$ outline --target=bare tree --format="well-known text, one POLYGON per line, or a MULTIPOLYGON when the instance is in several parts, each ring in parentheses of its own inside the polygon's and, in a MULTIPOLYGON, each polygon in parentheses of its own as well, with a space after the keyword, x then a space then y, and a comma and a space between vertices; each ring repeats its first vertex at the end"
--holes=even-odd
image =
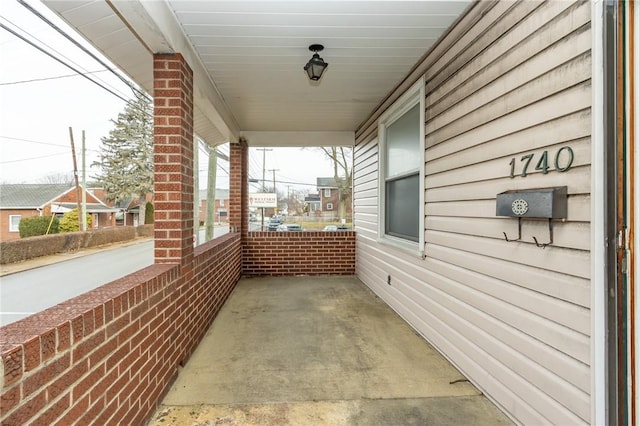
POLYGON ((39 183, 48 184, 67 184, 72 185, 74 181, 74 176, 72 172, 53 172, 44 176, 39 179, 39 183))
MULTIPOLYGON (((308 193, 308 190, 294 189, 289 189, 287 193, 285 200, 288 207, 289 215, 292 216, 301 216, 304 212, 304 201, 305 197, 308 193)), ((283 196, 284 199, 284 193, 283 196)))
POLYGON ((333 147, 320 147, 324 154, 333 162, 334 179, 338 187, 339 195, 339 214, 341 219, 346 218, 346 201, 351 199, 352 189, 352 150, 349 148, 331 146, 333 147))

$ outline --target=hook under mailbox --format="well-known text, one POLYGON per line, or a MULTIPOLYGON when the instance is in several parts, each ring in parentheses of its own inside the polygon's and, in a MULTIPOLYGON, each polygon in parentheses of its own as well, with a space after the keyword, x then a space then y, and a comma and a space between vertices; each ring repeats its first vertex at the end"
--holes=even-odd
POLYGON ((567 186, 557 187, 520 190, 511 190, 498 194, 496 200, 496 216, 505 216, 518 218, 518 239, 509 239, 505 231, 503 233, 504 237, 507 242, 520 241, 522 237, 522 218, 537 219, 548 219, 549 237, 549 241, 545 243, 540 243, 534 235, 533 240, 537 247, 544 248, 553 243, 553 230, 552 219, 566 219, 567 215, 567 186))
POLYGON ((516 239, 509 239, 507 236, 506 232, 503 232, 504 237, 506 242, 512 242, 521 240, 521 219, 519 216, 518 221, 518 238, 516 239))

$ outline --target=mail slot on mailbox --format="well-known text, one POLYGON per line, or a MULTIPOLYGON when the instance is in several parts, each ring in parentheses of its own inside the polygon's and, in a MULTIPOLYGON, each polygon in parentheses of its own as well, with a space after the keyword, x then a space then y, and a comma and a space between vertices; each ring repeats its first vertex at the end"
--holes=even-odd
POLYGON ((523 218, 536 218, 559 219, 567 217, 567 186, 555 187, 534 189, 514 190, 506 191, 497 195, 496 204, 496 215, 523 218))

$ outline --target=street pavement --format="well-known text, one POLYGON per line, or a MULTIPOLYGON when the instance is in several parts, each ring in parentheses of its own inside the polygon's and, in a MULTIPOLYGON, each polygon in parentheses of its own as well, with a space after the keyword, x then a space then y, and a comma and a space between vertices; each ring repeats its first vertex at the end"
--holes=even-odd
MULTIPOLYGON (((153 264, 153 238, 142 238, 136 240, 68 253, 61 253, 12 264, 0 265, 0 326, 16 321, 141 269, 153 264)), ((220 226, 215 229, 214 237, 228 233, 228 226, 220 226)), ((200 230, 200 241, 204 241, 204 230, 200 230)))

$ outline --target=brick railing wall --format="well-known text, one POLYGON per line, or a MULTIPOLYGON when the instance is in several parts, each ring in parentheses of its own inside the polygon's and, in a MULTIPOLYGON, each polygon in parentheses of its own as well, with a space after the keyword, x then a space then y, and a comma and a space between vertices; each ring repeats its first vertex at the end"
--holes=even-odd
MULTIPOLYGON (((0 373, 0 424, 5 426, 30 424, 57 425, 82 424, 113 424, 132 425, 143 424, 155 409, 177 373, 179 365, 183 365, 195 348, 239 279, 241 271, 240 234, 229 234, 195 248, 192 274, 180 276, 180 268, 174 264, 156 264, 32 316, 0 328, 0 346, 2 361, 0 373)), ((65 284, 52 282, 52 286, 65 284)))
POLYGON ((260 231, 248 233, 243 248, 243 275, 252 276, 268 275, 270 276, 287 275, 355 275, 355 259, 356 233, 352 231, 327 231, 273 232, 260 231))

